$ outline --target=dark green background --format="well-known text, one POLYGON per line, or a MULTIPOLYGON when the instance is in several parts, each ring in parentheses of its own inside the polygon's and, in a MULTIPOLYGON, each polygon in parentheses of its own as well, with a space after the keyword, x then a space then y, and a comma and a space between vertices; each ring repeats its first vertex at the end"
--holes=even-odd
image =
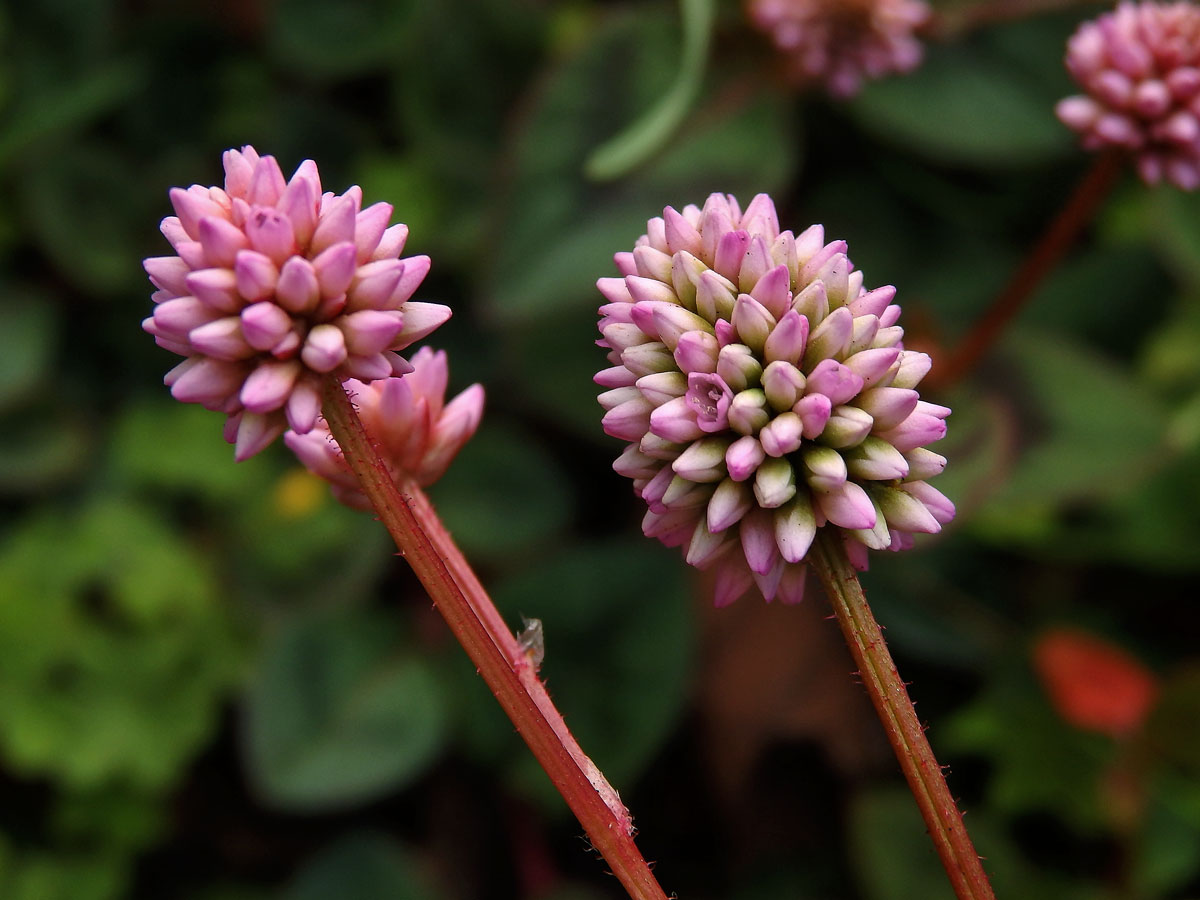
MULTIPOLYGON (((360 182, 369 200, 389 200, 434 269, 416 296, 452 305, 455 317, 427 342, 450 351, 453 390, 482 380, 489 402, 482 428, 433 496, 515 629, 522 614, 543 619, 548 644, 543 674, 581 742, 630 803, 663 887, 686 899, 939 900, 948 890, 815 586, 802 607, 709 609, 704 579, 639 532, 640 504, 609 466, 621 448, 599 429, 594 282, 666 204, 702 203, 709 191, 772 192, 786 228, 822 221, 873 285, 896 283, 911 342, 939 354, 977 318, 1090 163, 1051 110, 1071 88, 1061 65, 1063 41, 1096 4, 1073 4, 935 40, 917 73, 874 85, 845 106, 797 94, 773 79, 770 50, 731 3, 719 6, 704 71, 684 52, 679 8, 670 3, 509 0, 283 0, 250 2, 44 0, 0 7, 0 817, 0 895, 7 900, 375 900, 586 900, 621 895, 373 520, 337 507, 281 447, 236 466, 214 413, 173 403, 160 379, 175 360, 138 328, 151 306, 140 259, 168 252, 158 230, 169 186, 220 181, 220 151, 249 142, 290 170, 310 156, 334 190, 360 182), (588 156, 652 108, 677 77, 686 114, 665 145, 609 181, 585 177, 588 156)), ((1200 613, 1200 199, 1125 177, 1087 235, 970 380, 933 400, 954 405, 940 487, 960 505, 955 525, 909 554, 876 556, 866 585, 1003 898, 1192 898, 1200 896, 1200 613), (1076 730, 1054 712, 1030 665, 1030 646, 1045 629, 1068 622, 1103 636, 1143 660, 1162 680, 1163 699, 1143 732, 1123 742, 1076 730)))

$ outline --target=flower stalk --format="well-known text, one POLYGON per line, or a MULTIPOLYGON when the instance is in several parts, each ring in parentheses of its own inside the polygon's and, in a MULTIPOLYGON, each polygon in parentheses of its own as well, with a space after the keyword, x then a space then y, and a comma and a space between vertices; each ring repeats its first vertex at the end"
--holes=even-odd
POLYGON ((906 689, 889 652, 881 630, 870 609, 856 572, 846 555, 842 538, 835 532, 824 531, 818 535, 811 553, 813 565, 824 587, 868 693, 901 766, 958 900, 994 900, 994 893, 968 833, 906 689))
POLYGON ((609 783, 577 745, 537 675, 535 665, 513 635, 419 486, 410 479, 396 484, 368 436, 339 378, 328 376, 323 387, 323 413, 333 435, 383 524, 516 728, 584 828, 593 847, 604 857, 614 874, 633 900, 665 900, 665 895, 634 842, 631 816, 609 783))

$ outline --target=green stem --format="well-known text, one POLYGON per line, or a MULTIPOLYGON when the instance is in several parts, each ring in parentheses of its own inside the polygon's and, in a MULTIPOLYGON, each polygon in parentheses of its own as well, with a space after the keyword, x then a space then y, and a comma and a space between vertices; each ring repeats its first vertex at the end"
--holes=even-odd
POLYGON ((505 623, 418 485, 407 480, 397 485, 373 445, 341 383, 332 376, 326 380, 322 411, 338 444, 385 527, 520 734, 584 828, 594 848, 605 858, 615 875, 633 900, 667 900, 634 842, 631 817, 613 789, 570 734, 524 650, 505 623))
POLYGON ((993 892, 932 749, 883 638, 883 634, 870 609, 855 570, 850 565, 839 532, 826 528, 818 537, 809 555, 823 584, 868 693, 901 766, 958 900, 995 900, 993 892))

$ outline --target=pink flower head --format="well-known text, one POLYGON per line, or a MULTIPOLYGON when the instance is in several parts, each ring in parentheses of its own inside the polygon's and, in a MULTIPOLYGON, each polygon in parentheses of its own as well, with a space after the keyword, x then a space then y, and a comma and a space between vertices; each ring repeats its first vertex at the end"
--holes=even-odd
POLYGON ((399 258, 409 230, 402 223, 388 227, 393 208, 385 202, 361 209, 362 191, 356 185, 340 195, 323 192, 315 163, 306 160, 287 181, 275 159, 248 147, 224 152, 225 187, 174 188, 169 194, 177 215, 164 218, 160 227, 177 254, 143 261, 154 287, 155 312, 142 323, 160 346, 187 358, 165 377, 174 398, 227 414, 225 434, 240 461, 260 451, 288 426, 300 434, 312 429, 319 413, 322 377, 329 375, 367 382, 408 372, 411 368, 396 352, 431 332, 451 315, 448 307, 408 300, 429 269, 429 257, 399 258))
MULTIPOLYGON (((345 383, 365 427, 397 483, 406 477, 425 487, 437 480, 476 430, 482 415, 485 394, 481 385, 472 385, 446 404, 444 400, 448 379, 446 352, 422 347, 411 359, 413 371, 403 377, 384 378, 366 384, 350 378, 345 383)), ((289 429, 283 440, 311 472, 329 481, 336 499, 351 507, 368 510, 372 508, 322 417, 318 418, 313 428, 302 434, 289 429)))
POLYGON ((845 98, 858 93, 864 80, 879 78, 890 73, 910 71, 921 62, 922 49, 913 32, 930 17, 930 9, 923 0, 747 0, 748 17, 755 26, 769 35, 776 48, 784 54, 789 76, 800 85, 823 84, 831 96, 845 98))
POLYGON ((1068 43, 1066 67, 1087 93, 1060 100, 1056 112, 1064 123, 1082 135, 1085 148, 1119 147, 1134 153, 1141 178, 1151 185, 1166 179, 1186 191, 1200 186, 1200 8, 1192 3, 1121 2, 1115 10, 1080 26, 1068 43))
POLYGON ((941 471, 947 461, 924 446, 944 436, 949 409, 922 401, 915 388, 931 367, 928 355, 904 349, 892 286, 867 290, 846 255, 845 241, 827 242, 819 224, 798 235, 780 229, 772 200, 759 194, 743 212, 734 197, 713 194, 701 208, 668 209, 652 220, 633 250, 614 257, 621 276, 597 281, 604 298, 599 326, 611 366, 597 375, 605 432, 628 443, 613 469, 629 478, 648 507, 642 530, 670 546, 681 546, 690 565, 716 568, 717 604, 730 603, 756 582, 765 598, 796 602, 803 596, 806 555, 819 527, 837 528, 856 566, 866 568, 866 549, 901 549, 911 546, 914 533, 934 533, 954 517, 954 505, 926 481, 941 471))

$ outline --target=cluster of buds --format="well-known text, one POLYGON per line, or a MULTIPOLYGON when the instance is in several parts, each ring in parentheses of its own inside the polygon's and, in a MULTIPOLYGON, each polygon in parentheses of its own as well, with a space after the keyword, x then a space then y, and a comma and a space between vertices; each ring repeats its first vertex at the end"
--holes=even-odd
MULTIPOLYGON (((367 384, 348 378, 344 384, 366 429, 394 480, 411 479, 423 487, 437 481, 479 425, 484 405, 484 388, 473 384, 448 403, 444 400, 448 379, 446 352, 423 347, 410 359, 413 371, 400 378, 386 378, 367 384)), ((334 496, 346 506, 370 511, 372 507, 323 419, 318 419, 315 427, 303 434, 290 430, 283 436, 286 444, 312 473, 330 482, 334 496)))
POLYGON ((1065 66, 1087 93, 1063 99, 1057 106, 1058 118, 1082 135, 1085 148, 1117 147, 1135 153, 1140 176, 1152 185, 1165 179, 1188 191, 1200 187, 1200 8, 1191 3, 1123 2, 1113 11, 1083 24, 1069 40, 1065 66))
POLYGON ((225 438, 236 445, 236 459, 243 460, 260 451, 288 427, 301 435, 313 429, 320 411, 321 381, 328 375, 368 382, 408 372, 411 366, 395 352, 426 336, 450 316, 449 307, 408 300, 429 271, 429 257, 399 258, 409 231, 403 224, 389 226, 392 206, 382 202, 362 209, 362 191, 356 185, 340 195, 323 192, 315 163, 305 160, 287 181, 275 159, 248 147, 224 153, 225 187, 194 186, 169 192, 176 215, 165 218, 160 227, 177 255, 146 259, 144 266, 156 288, 154 314, 142 324, 161 346, 187 358, 165 377, 174 398, 227 414, 225 438))
POLYGON ((930 18, 930 8, 921 0, 747 0, 747 16, 755 26, 766 33, 784 57, 789 77, 799 85, 822 84, 833 97, 846 98, 858 92, 864 80, 880 78, 888 74, 910 71, 920 63, 923 49, 913 32, 930 18))
POLYGON ((634 250, 614 257, 622 277, 598 280, 604 298, 599 326, 611 367, 597 374, 605 432, 629 443, 614 465, 648 504, 642 530, 670 546, 682 546, 688 563, 703 568, 716 565, 716 603, 730 603, 756 583, 766 598, 795 602, 803 596, 806 555, 819 527, 839 528, 853 563, 865 568, 866 550, 910 547, 913 533, 933 533, 954 516, 953 504, 925 480, 943 470, 945 459, 924 446, 945 436, 947 408, 921 401, 915 388, 931 366, 928 355, 904 349, 892 286, 867 290, 847 257, 845 241, 827 242, 819 224, 798 235, 780 230, 772 199, 759 194, 742 213, 734 197, 713 194, 702 209, 693 205, 650 220, 634 250))

